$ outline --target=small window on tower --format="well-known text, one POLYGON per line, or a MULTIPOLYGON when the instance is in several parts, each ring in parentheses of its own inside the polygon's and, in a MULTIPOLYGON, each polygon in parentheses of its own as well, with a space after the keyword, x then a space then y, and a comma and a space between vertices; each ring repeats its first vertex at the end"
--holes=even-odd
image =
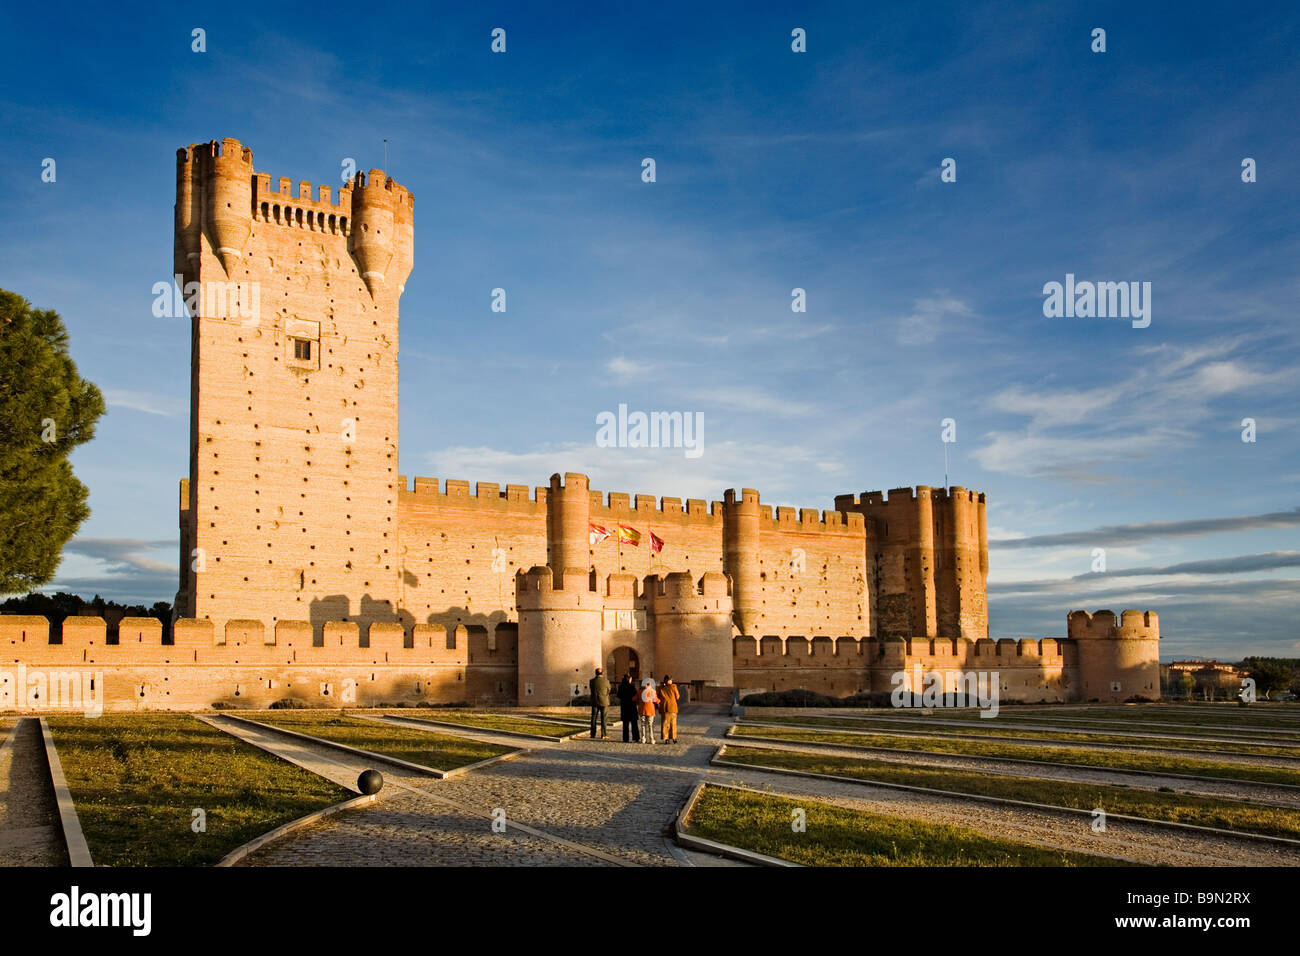
POLYGON ((285 334, 285 361, 291 368, 307 371, 320 369, 320 326, 318 322, 302 320, 292 317, 286 317, 284 330, 285 334))

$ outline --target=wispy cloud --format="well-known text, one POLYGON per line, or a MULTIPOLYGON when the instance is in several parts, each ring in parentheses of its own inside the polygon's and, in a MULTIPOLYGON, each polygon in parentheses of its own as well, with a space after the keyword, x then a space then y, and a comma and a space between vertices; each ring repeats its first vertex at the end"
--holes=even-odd
POLYGON ((96 594, 121 602, 151 604, 159 600, 172 601, 177 585, 177 564, 152 555, 158 552, 177 554, 178 542, 174 539, 98 538, 77 537, 65 545, 62 561, 54 579, 41 590, 46 592, 67 591, 88 598, 96 594))
POLYGON ((817 414, 819 410, 816 404, 798 399, 791 395, 772 394, 756 387, 732 385, 693 390, 689 393, 690 399, 710 405, 762 415, 768 415, 784 419, 800 418, 817 414))
POLYGON ((1245 360, 1229 357, 1236 344, 1219 342, 1186 347, 1163 346, 1142 350, 1137 368, 1122 378, 1082 390, 1076 387, 1047 388, 1015 384, 994 393, 986 403, 991 410, 1026 420, 1022 430, 993 429, 984 435, 983 444, 972 455, 988 471, 1032 477, 1062 479, 1083 482, 1113 482, 1125 471, 1122 464, 1152 459, 1207 434, 1216 399, 1247 393, 1258 402, 1265 393, 1293 385, 1300 370, 1289 367, 1266 370, 1245 360))
POLYGON ((109 572, 156 571, 177 572, 177 565, 173 562, 160 561, 140 553, 168 549, 175 551, 179 546, 176 540, 155 540, 120 538, 75 538, 64 547, 65 552, 104 562, 109 572))
POLYGON ((623 381, 647 377, 651 371, 651 367, 647 363, 634 361, 620 355, 610 359, 606 363, 606 369, 616 378, 623 381))
POLYGON ((1300 507, 1289 511, 1221 518, 1208 518, 1102 526, 1087 530, 995 540, 989 542, 990 548, 1007 549, 1086 545, 1092 547, 1103 547, 1132 544, 1156 538, 1180 538, 1265 529, 1293 527, 1300 524, 1300 507))
POLYGON ((109 408, 121 408, 164 417, 178 417, 188 413, 188 399, 182 396, 168 395, 147 392, 112 389, 105 389, 103 394, 109 408))
POLYGON ((931 297, 918 299, 914 304, 912 313, 898 320, 897 342, 906 346, 916 346, 930 344, 937 338, 945 322, 956 320, 966 321, 974 317, 974 311, 966 302, 945 292, 941 292, 931 297))

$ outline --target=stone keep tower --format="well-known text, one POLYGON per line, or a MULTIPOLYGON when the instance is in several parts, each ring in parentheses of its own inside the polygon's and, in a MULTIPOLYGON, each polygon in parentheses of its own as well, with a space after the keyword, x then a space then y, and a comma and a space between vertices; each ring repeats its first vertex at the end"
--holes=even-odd
POLYGON ((189 477, 181 482, 181 581, 176 603, 179 616, 212 619, 219 642, 227 620, 258 615, 267 626, 280 619, 311 620, 318 640, 326 620, 393 621, 398 590, 398 302, 413 263, 413 197, 379 170, 357 175, 333 200, 328 185, 313 200, 310 182, 299 182, 295 196, 286 177, 272 190, 269 174, 253 172, 252 151, 231 138, 178 150, 174 258, 192 325, 191 439, 189 477))
POLYGON ((978 640, 988 638, 987 588, 988 556, 985 494, 954 486, 948 490, 919 487, 891 489, 887 495, 878 490, 835 497, 836 510, 862 512, 867 523, 867 563, 871 587, 873 635, 886 638, 939 637, 978 640))

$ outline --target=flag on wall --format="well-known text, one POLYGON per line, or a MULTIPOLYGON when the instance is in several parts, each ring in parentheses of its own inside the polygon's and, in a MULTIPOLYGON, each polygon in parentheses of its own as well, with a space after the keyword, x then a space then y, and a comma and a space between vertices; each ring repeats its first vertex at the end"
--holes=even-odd
POLYGON ((619 523, 618 528, 619 543, 627 543, 635 546, 639 546, 641 535, 639 531, 619 523))
POLYGON ((661 552, 665 542, 653 532, 650 532, 650 536, 651 550, 653 554, 657 554, 661 552))
POLYGON ((610 532, 605 528, 593 522, 589 522, 589 544, 594 545, 606 539, 610 536, 610 532))

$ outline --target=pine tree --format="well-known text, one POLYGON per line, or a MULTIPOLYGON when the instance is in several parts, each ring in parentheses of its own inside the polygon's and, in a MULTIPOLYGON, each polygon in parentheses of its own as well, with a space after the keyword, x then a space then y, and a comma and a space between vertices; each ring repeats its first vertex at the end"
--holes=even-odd
POLYGON ((21 593, 48 584, 57 569, 63 547, 89 514, 87 488, 77 479, 67 458, 73 449, 93 438, 95 424, 106 408, 98 387, 81 378, 68 352, 68 337, 59 314, 51 310, 36 310, 20 295, 0 289, 0 593, 21 593))

